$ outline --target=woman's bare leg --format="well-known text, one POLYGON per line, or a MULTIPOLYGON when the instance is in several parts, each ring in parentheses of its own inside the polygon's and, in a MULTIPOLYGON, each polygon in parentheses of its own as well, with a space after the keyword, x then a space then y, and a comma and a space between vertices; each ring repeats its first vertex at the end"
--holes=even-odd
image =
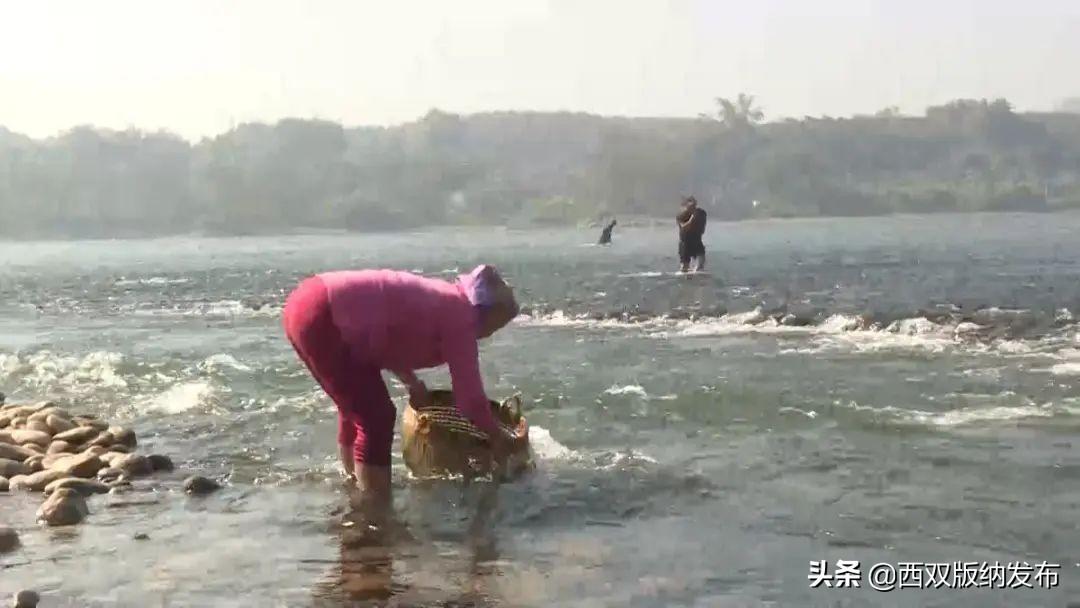
POLYGON ((350 507, 369 525, 373 525, 380 528, 390 519, 392 506, 391 471, 389 466, 369 465, 357 462, 355 465, 357 473, 357 479, 356 484, 350 492, 350 507))
POLYGON ((350 480, 355 481, 356 479, 354 464, 353 449, 351 445, 339 444, 339 455, 344 472, 350 480))
POLYGON ((360 463, 356 463, 358 489, 364 496, 365 502, 377 506, 389 506, 392 498, 391 477, 391 470, 389 466, 372 465, 360 463))

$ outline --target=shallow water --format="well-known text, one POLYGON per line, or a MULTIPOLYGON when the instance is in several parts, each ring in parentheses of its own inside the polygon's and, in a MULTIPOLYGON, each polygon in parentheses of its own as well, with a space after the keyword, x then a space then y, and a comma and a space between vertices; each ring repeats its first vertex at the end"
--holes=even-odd
MULTIPOLYGON (((707 234, 710 274, 676 277, 673 235, 662 229, 617 229, 611 247, 581 247, 597 237, 590 231, 449 230, 396 235, 0 243, 0 389, 13 401, 55 396, 138 429, 144 449, 171 454, 181 468, 226 477, 228 489, 207 499, 186 498, 167 476, 127 499, 157 504, 113 507, 94 497, 88 522, 73 530, 38 530, 32 521, 39 498, 0 494, 0 517, 21 530, 24 549, 1 559, 0 592, 36 587, 51 606, 296 606, 301 605, 686 606, 1061 606, 1080 591, 1077 551, 1080 491, 1080 325, 1080 216, 998 215, 714 223, 707 234), (450 277, 483 260, 499 265, 515 285, 529 313, 482 346, 483 371, 493 398, 523 392, 541 468, 528 479, 505 485, 410 481, 395 451, 396 527, 382 535, 340 525, 344 501, 335 467, 333 411, 293 356, 279 329, 280 306, 288 290, 307 273, 330 268, 386 266, 450 277), (809 588, 810 560, 879 562, 1047 562, 1061 564, 1059 584, 1051 590, 897 590, 809 588)), ((443 371, 424 372, 429 385, 447 384, 443 371)))

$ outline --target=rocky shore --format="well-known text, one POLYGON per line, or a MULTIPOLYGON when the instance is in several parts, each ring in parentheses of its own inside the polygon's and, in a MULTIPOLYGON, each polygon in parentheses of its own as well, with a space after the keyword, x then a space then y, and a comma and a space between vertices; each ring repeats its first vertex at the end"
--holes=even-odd
MULTIPOLYGON (((172 461, 167 455, 138 453, 138 437, 134 430, 112 424, 88 413, 72 414, 70 408, 51 401, 28 404, 6 404, 0 393, 0 494, 18 492, 41 493, 43 500, 36 513, 36 521, 44 527, 77 525, 92 517, 95 496, 121 494, 137 490, 134 480, 176 471, 172 461)), ((199 495, 211 493, 222 487, 217 481, 199 476, 189 476, 178 487, 186 494, 199 495)), ((21 544, 18 530, 0 525, 0 555, 18 551, 21 544)), ((24 589, 11 600, 15 606, 37 605, 37 594, 24 589)), ((180 476, 170 475, 170 479, 180 480, 180 476)))

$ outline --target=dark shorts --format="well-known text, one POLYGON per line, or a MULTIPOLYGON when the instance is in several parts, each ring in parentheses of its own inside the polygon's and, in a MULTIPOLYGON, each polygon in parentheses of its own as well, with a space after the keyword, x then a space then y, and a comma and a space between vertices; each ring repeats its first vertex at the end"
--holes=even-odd
POLYGON ((705 247, 701 239, 694 239, 680 240, 678 252, 681 264, 688 264, 692 259, 704 256, 705 252, 705 247))

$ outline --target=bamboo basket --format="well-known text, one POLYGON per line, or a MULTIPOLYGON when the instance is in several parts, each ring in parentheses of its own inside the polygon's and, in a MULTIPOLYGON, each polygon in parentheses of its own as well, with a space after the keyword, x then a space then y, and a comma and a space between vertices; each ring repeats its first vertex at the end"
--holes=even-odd
MULTIPOLYGON (((403 414, 402 456, 411 473, 416 477, 463 476, 468 478, 493 474, 496 468, 487 435, 462 415, 454 404, 452 391, 439 389, 430 391, 430 406, 419 409, 410 401, 403 414)), ((492 411, 499 424, 509 429, 515 429, 522 418, 520 394, 501 402, 490 401, 492 411)), ((506 472, 515 476, 534 468, 531 450, 526 442, 525 446, 513 453, 508 460, 506 472)))

